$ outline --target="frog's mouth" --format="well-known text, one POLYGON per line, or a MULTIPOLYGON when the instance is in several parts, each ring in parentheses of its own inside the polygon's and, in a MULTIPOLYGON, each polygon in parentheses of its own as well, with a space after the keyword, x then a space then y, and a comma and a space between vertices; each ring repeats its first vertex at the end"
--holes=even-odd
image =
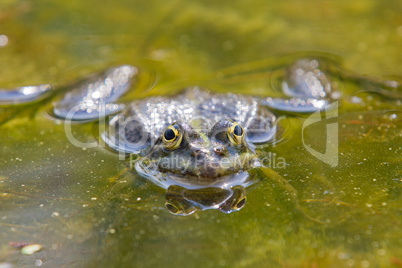
POLYGON ((236 185, 241 185, 246 188, 255 182, 250 177, 247 171, 240 170, 231 174, 226 174, 222 176, 210 177, 199 176, 192 174, 188 174, 184 175, 161 170, 156 163, 145 158, 142 158, 135 163, 135 168, 139 175, 166 189, 172 185, 178 185, 187 189, 197 189, 209 187, 229 188, 236 185))

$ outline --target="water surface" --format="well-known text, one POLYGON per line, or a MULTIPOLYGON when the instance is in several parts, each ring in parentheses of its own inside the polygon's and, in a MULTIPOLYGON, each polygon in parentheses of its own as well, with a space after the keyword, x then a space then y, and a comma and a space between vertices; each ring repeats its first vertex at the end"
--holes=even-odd
MULTIPOLYGON (((272 169, 292 185, 287 188, 262 172, 255 172, 260 181, 248 190, 247 204, 242 210, 229 214, 208 210, 185 217, 171 215, 164 207, 164 190, 130 172, 119 175, 127 166, 116 154, 101 147, 91 148, 76 147, 67 139, 63 123, 48 115, 52 102, 47 99, 31 105, 0 108, 0 262, 12 263, 15 267, 39 265, 51 267, 58 265, 85 267, 140 267, 171 266, 214 267, 218 266, 255 267, 399 267, 402 262, 401 202, 402 158, 402 132, 401 91, 394 91, 388 97, 366 92, 371 88, 361 76, 374 81, 388 79, 401 82, 402 5, 400 1, 271 1, 156 1, 116 1, 101 4, 97 1, 24 1, 11 0, 0 3, 0 36, 4 34, 0 48, 0 88, 12 88, 24 85, 51 83, 63 90, 64 86, 96 71, 120 64, 131 64, 139 67, 141 72, 139 81, 125 98, 129 99, 176 93, 184 86, 197 84, 214 90, 259 95, 278 95, 274 70, 293 59, 306 55, 326 56, 331 67, 341 65, 342 73, 333 76, 348 99, 339 109, 337 117, 322 120, 302 130, 306 117, 287 118, 286 138, 261 153, 275 153, 273 159, 285 158, 285 167, 272 164, 272 169), (326 124, 337 123, 339 130, 338 165, 332 166, 311 155, 304 144, 322 153, 326 140, 326 124), (30 256, 23 255, 8 244, 15 241, 40 243, 44 249, 30 256), (293 197, 295 193, 300 207, 306 215, 297 207, 293 197), (352 104, 353 97, 362 99, 360 103, 352 104)), ((72 125, 74 135, 80 142, 97 142, 98 125, 89 123, 72 125)))

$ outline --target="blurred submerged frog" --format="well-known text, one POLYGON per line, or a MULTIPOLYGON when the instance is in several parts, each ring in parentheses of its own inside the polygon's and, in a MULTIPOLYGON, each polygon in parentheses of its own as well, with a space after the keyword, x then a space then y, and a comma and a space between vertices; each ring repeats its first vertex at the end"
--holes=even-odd
MULTIPOLYGON (((260 166, 255 147, 269 142, 277 135, 276 116, 279 112, 309 113, 326 108, 334 98, 332 85, 325 73, 320 70, 318 60, 302 59, 287 68, 286 75, 281 83, 283 92, 288 98, 262 98, 228 93, 224 94, 214 94, 198 87, 186 88, 181 94, 170 97, 153 97, 126 103, 117 102, 130 87, 131 80, 136 77, 138 70, 134 67, 126 65, 111 69, 77 84, 68 91, 60 101, 54 103, 53 110, 55 117, 84 122, 109 116, 108 130, 101 134, 104 141, 115 151, 128 155, 135 155, 135 169, 139 174, 166 189, 166 207, 172 214, 187 215, 197 210, 218 209, 226 213, 241 209, 246 203, 245 188, 254 183, 247 172, 252 168, 260 166)), ((0 103, 7 104, 27 102, 42 98, 51 93, 50 86, 43 85, 38 87, 30 87, 20 88, 14 91, 0 91, 0 103)))

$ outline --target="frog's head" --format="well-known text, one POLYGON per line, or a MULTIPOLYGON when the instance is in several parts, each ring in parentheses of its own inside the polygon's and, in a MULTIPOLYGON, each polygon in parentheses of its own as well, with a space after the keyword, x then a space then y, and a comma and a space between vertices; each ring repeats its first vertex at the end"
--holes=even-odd
POLYGON ((250 168, 256 156, 253 145, 247 141, 243 127, 237 123, 229 119, 222 119, 215 123, 210 129, 203 127, 196 127, 186 123, 180 122, 176 122, 167 127, 142 161, 147 164, 151 164, 160 172, 169 174, 183 178, 206 182, 212 182, 218 178, 238 173, 250 168))

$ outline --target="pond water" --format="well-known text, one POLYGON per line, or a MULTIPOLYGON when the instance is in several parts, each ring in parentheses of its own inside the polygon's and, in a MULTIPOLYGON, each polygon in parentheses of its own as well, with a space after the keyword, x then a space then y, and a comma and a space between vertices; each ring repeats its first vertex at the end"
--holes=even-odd
MULTIPOLYGON (((0 106, 0 267, 44 266, 111 267, 174 267, 178 266, 205 267, 400 267, 402 263, 402 203, 401 192, 402 170, 402 93, 397 84, 402 82, 402 2, 396 0, 318 1, 170 1, 136 1, 120 0, 101 4, 97 1, 28 1, 8 0, 0 2, 0 88, 50 83, 60 90, 55 95, 35 103, 16 106, 0 106), (263 96, 277 95, 275 71, 293 60, 306 56, 320 58, 326 63, 344 98, 336 112, 312 118, 292 116, 285 117, 282 139, 259 153, 270 156, 269 169, 252 171, 259 181, 247 189, 247 204, 239 211, 228 214, 215 210, 199 211, 186 217, 171 215, 165 207, 165 190, 131 172, 124 172, 127 166, 117 155, 101 146, 92 148, 76 147, 67 138, 63 122, 49 115, 52 102, 61 96, 65 86, 111 66, 130 64, 140 69, 138 80, 124 99, 128 100, 155 95, 172 95, 188 85, 199 85, 221 92, 231 92, 263 96), (334 131, 327 126, 336 126, 336 161, 323 161, 327 138, 334 131), (14 245, 29 242, 42 245, 42 250, 25 256, 14 245)), ((96 123, 72 124, 72 134, 80 142, 97 142, 100 127, 96 123)))

